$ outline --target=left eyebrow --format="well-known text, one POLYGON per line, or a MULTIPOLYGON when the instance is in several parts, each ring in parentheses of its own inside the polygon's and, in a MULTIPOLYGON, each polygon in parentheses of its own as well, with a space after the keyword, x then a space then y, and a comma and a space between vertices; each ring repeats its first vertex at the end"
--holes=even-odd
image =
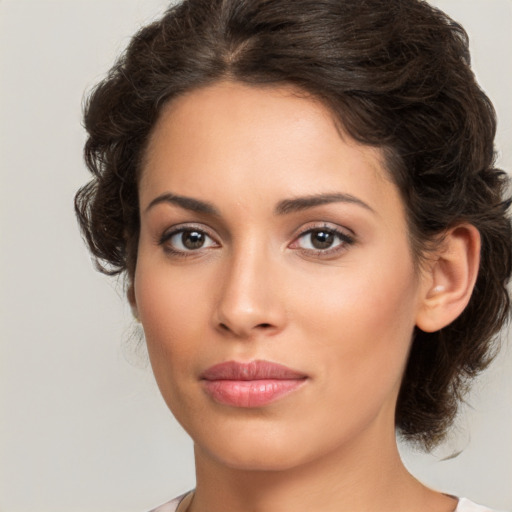
POLYGON ((312 195, 283 200, 278 203, 275 209, 275 215, 285 215, 291 213, 300 211, 322 205, 340 202, 354 204, 362 207, 374 213, 375 211, 368 204, 354 196, 343 193, 321 193, 323 194, 312 195))

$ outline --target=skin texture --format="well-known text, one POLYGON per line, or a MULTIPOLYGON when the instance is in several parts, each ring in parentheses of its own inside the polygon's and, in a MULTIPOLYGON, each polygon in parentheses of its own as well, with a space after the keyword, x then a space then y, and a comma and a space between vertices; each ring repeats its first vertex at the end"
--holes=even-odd
POLYGON ((165 401, 195 442, 197 489, 190 511, 370 510, 455 510, 455 500, 425 488, 406 472, 397 453, 394 429, 394 409, 414 326, 436 330, 452 320, 467 303, 478 264, 478 233, 469 226, 459 226, 447 236, 444 253, 420 271, 414 266, 403 205, 397 188, 389 179, 378 150, 357 144, 338 129, 328 110, 318 102, 285 87, 263 89, 225 82, 191 92, 166 106, 152 134, 140 183, 141 230, 132 304, 144 327, 153 371, 165 401), (285 365, 308 376, 302 387, 264 407, 242 408, 216 403, 204 390, 200 376, 208 367, 226 361, 246 362, 263 359, 285 365), (345 194, 344 200, 283 213, 275 210, 282 201, 320 194, 345 194), (329 249, 315 250, 309 229, 338 230, 329 249), (160 200, 167 193, 209 203, 218 213, 192 211, 189 204, 160 200), (185 228, 206 233, 203 246, 188 250, 175 230, 185 228))

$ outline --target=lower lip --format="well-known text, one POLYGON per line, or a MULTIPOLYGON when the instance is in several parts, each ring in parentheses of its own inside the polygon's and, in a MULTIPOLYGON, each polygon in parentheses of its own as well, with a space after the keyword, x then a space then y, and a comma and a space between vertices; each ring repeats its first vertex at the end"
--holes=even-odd
POLYGON ((304 384, 305 379, 266 379, 262 380, 252 380, 248 381, 232 380, 207 380, 203 381, 205 390, 216 402, 223 404, 237 407, 250 408, 260 407, 271 403, 296 390, 304 384))

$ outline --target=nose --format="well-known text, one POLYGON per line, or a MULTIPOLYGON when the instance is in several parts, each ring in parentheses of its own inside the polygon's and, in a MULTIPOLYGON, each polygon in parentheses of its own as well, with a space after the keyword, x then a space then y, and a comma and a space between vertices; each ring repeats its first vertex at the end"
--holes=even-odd
POLYGON ((256 248, 238 252, 225 262, 225 270, 219 296, 214 315, 214 322, 217 330, 241 338, 248 338, 260 334, 272 335, 282 330, 286 320, 285 308, 279 296, 280 281, 278 264, 272 263, 270 257, 266 253, 256 248))

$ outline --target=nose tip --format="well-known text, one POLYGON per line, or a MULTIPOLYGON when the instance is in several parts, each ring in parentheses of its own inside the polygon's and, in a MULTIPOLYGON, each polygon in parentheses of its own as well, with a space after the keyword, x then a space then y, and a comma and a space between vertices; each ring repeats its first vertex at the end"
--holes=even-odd
POLYGON ((248 337, 258 334, 273 334, 282 329, 285 320, 284 310, 278 296, 278 284, 271 274, 268 264, 262 261, 258 262, 244 257, 241 262, 230 266, 227 273, 224 277, 214 317, 216 328, 224 334, 229 334, 239 337, 248 337))
POLYGON ((218 308, 217 317, 217 325, 219 330, 226 334, 231 334, 240 337, 249 337, 256 334, 270 334, 279 330, 283 322, 278 317, 276 309, 257 308, 243 308, 241 303, 236 304, 236 298, 229 303, 223 300, 222 306, 218 308))

